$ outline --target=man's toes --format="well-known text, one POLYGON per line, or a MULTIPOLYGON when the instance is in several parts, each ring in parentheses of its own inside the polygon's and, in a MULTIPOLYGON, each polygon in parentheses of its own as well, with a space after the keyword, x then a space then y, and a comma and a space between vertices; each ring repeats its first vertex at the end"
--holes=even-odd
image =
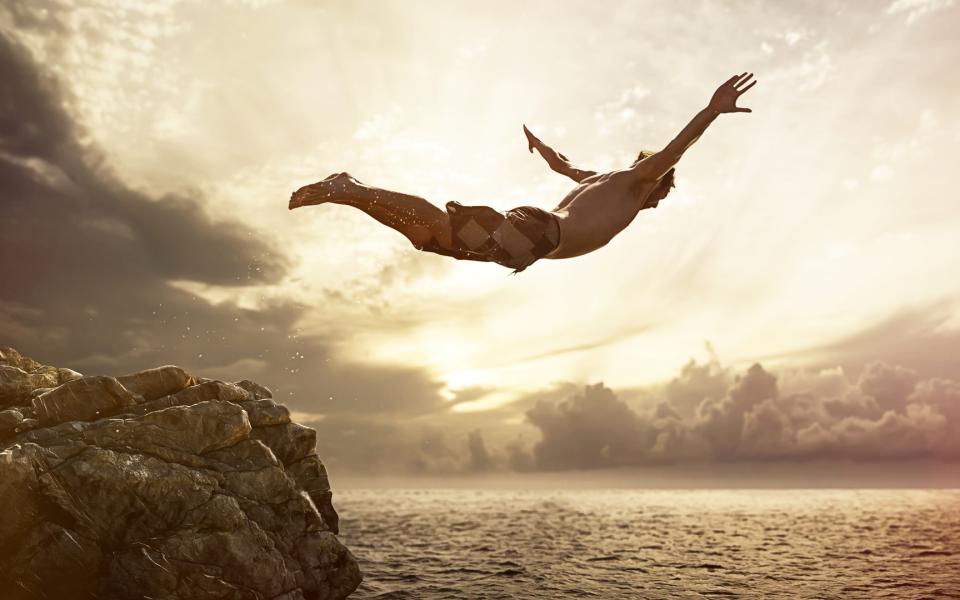
POLYGON ((339 172, 330 175, 319 182, 301 187, 293 193, 288 206, 291 210, 302 206, 318 204, 330 201, 335 201, 334 198, 342 196, 350 186, 359 184, 356 180, 346 172, 339 172))
POLYGON ((292 193, 289 203, 289 208, 292 209, 301 207, 308 204, 314 195, 313 187, 314 183, 310 185, 304 186, 292 193))

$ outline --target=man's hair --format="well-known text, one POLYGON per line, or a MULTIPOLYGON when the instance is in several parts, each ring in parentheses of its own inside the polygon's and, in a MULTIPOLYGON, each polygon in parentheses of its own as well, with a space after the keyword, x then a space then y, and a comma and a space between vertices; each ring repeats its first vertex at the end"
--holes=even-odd
MULTIPOLYGON (((675 173, 675 168, 671 168, 659 181, 658 185, 651 193, 647 203, 652 206, 656 206, 658 202, 666 197, 669 193, 671 189, 675 187, 674 177, 675 173)), ((656 152, 645 150, 641 150, 637 158, 634 163, 635 164, 657 153, 656 152)))

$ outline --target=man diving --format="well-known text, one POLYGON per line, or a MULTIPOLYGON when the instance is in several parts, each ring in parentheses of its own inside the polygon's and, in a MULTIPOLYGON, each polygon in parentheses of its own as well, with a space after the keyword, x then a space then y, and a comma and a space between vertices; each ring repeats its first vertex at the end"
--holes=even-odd
POLYGON ((356 207, 385 225, 399 231, 418 249, 465 260, 492 261, 519 272, 540 258, 561 259, 583 255, 602 247, 629 225, 640 210, 657 206, 674 186, 674 167, 684 153, 720 114, 752 111, 736 105, 736 100, 756 83, 751 72, 732 77, 718 87, 709 102, 664 149, 658 152, 643 151, 629 168, 602 173, 576 168, 565 157, 541 141, 524 126, 530 152, 536 149, 553 170, 574 180, 578 185, 550 212, 531 206, 522 206, 502 212, 486 206, 467 206, 448 201, 445 211, 419 197, 365 185, 346 173, 336 173, 319 182, 302 187, 292 194, 288 209, 330 202, 356 207))

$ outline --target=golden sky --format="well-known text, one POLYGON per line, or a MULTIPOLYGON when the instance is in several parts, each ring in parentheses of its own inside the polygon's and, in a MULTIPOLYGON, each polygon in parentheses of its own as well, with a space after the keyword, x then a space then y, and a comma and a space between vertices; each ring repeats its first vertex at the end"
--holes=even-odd
MULTIPOLYGON (((239 222, 271 246, 288 268, 248 285, 171 277, 170 284, 210 303, 258 311, 287 301, 307 305, 290 331, 330 341, 323 361, 420 372, 449 403, 436 423, 458 411, 507 428, 521 424, 529 405, 518 401, 557 387, 601 382, 618 391, 668 382, 692 358, 742 369, 759 360, 766 368, 837 367, 855 342, 907 315, 923 315, 924 335, 951 335, 960 324, 955 303, 960 288, 959 216, 952 156, 960 141, 960 80, 956 76, 960 11, 952 0, 887 0, 880 2, 268 2, 54 2, 7 9, 3 23, 62 82, 71 116, 84 125, 83 144, 101 150, 103 162, 124 185, 161 201, 166 193, 195 200, 212 219, 239 222), (506 209, 524 203, 551 209, 572 185, 526 151, 522 122, 582 167, 601 171, 627 165, 640 149, 659 149, 705 104, 717 83, 747 69, 760 81, 742 101, 754 113, 722 116, 678 164, 676 190, 655 210, 645 211, 607 247, 581 258, 539 262, 518 276, 494 264, 464 262, 416 252, 404 238, 350 207, 327 205, 288 213, 285 204, 293 188, 344 170, 367 183, 423 196, 439 205, 451 199, 506 209)), ((279 378, 251 357, 202 366, 211 373, 247 371, 247 377, 279 378)), ((323 404, 299 398, 304 414, 325 415, 323 404)), ((924 353, 918 350, 909 368, 925 372, 924 353)), ((296 367, 309 371, 315 356, 305 356, 296 367)))

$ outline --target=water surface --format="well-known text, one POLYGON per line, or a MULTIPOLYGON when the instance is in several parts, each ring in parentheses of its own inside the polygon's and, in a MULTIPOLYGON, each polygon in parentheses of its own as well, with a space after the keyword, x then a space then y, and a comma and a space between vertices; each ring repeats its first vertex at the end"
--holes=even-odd
POLYGON ((396 490, 343 490, 336 497, 342 520, 342 539, 358 558, 366 578, 354 598, 725 598, 960 598, 960 490, 824 490, 650 491, 644 490, 552 491, 396 490))

